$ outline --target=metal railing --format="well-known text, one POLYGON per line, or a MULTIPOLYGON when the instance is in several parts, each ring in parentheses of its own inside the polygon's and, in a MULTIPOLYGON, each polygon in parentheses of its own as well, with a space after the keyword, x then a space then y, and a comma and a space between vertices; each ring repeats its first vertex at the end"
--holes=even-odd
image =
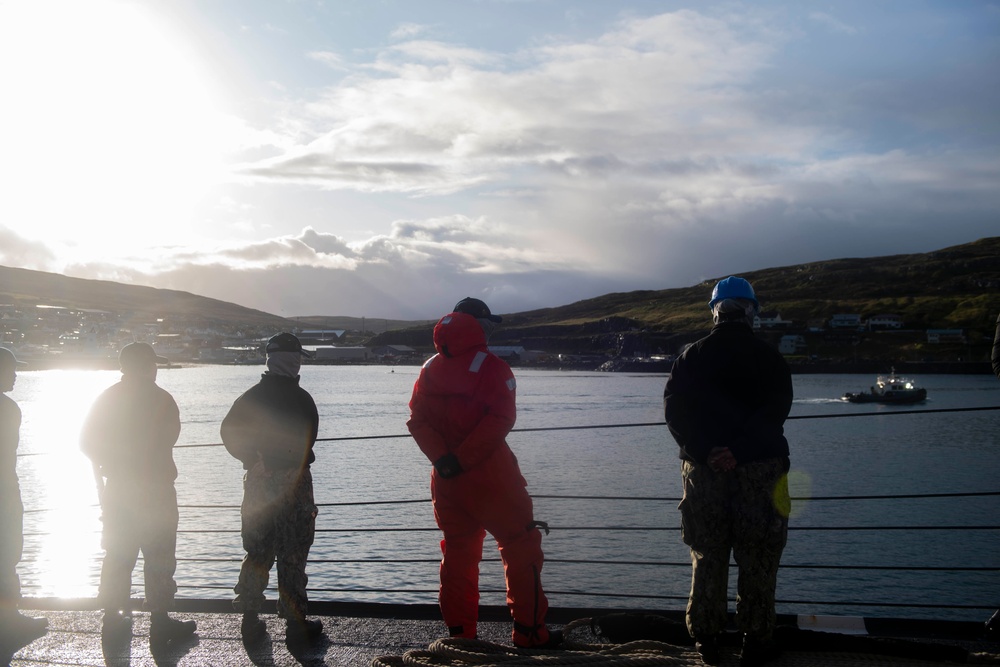
MULTIPOLYGON (((940 573, 946 575, 1000 572, 1000 543, 992 554, 995 564, 983 566, 962 564, 950 565, 863 564, 827 562, 782 562, 783 571, 822 572, 940 573)), ((799 608, 836 607, 923 610, 949 609, 991 611, 998 607, 997 588, 985 587, 981 599, 959 603, 909 602, 881 599, 779 599, 777 604, 799 608)), ((239 535, 238 505, 183 505, 179 542, 212 534, 239 535), (234 511, 233 528, 185 528, 184 513, 193 510, 216 512, 234 511)), ((790 532, 810 532, 903 531, 936 534, 945 533, 959 545, 963 534, 1000 531, 998 523, 980 524, 931 525, 790 525, 790 532)), ((1000 497, 1000 489, 967 492, 793 497, 793 502, 847 503, 934 499, 956 501, 963 499, 1000 497)), ((656 577, 651 572, 666 569, 690 569, 690 561, 548 557, 546 563, 570 567, 594 566, 619 570, 642 567, 643 572, 635 576, 656 577)), ((640 601, 661 604, 667 602, 682 606, 688 595, 677 595, 598 590, 547 589, 551 601, 585 598, 593 600, 612 600, 629 605, 640 601)), ((363 596, 419 596, 432 603, 437 595, 437 580, 427 580, 429 587, 316 586, 309 589, 311 593, 338 597, 363 596)), ((435 557, 413 558, 310 558, 310 565, 356 565, 368 568, 383 568, 389 566, 435 566, 440 560, 435 557)), ((648 503, 677 503, 678 497, 611 495, 533 495, 533 499, 545 501, 606 504, 621 501, 648 503)), ((560 534, 604 532, 609 534, 679 532, 679 526, 623 524, 553 526, 560 534)), ((337 528, 317 525, 316 534, 417 533, 438 532, 436 526, 356 526, 337 528)), ((877 413, 868 412, 830 415, 797 415, 788 419, 861 418, 865 417, 1000 410, 999 407, 909 410, 877 413)), ((412 499, 377 499, 317 504, 322 508, 341 508, 383 506, 400 508, 417 504, 430 504, 430 498, 412 499)), ((662 422, 619 424, 514 429, 518 432, 663 427, 662 422)), ((236 550, 233 556, 179 557, 178 562, 198 566, 208 564, 232 564, 235 569, 241 561, 236 550)), ((222 583, 178 583, 184 592, 231 590, 233 581, 222 583)), ((409 438, 409 433, 319 439, 324 442, 409 438)), ((221 447, 218 443, 180 445, 176 448, 221 447)), ((503 590, 484 588, 482 593, 502 595, 503 590)), ((27 532, 26 541, 45 535, 27 532)), ((49 512, 45 509, 28 509, 26 513, 49 512)), ((25 597, 31 597, 31 584, 24 589, 25 597)), ((135 587, 141 589, 141 577, 136 577, 135 587)), ((992 517, 1000 516, 1000 512, 994 511, 992 517)), ((962 560, 958 551, 955 559, 962 560)))

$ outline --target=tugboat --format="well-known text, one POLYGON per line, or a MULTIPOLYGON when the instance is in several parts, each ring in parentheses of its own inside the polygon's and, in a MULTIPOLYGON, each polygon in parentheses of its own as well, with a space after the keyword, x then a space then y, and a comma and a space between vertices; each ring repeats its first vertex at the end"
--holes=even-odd
POLYGON ((926 399, 927 393, 926 389, 917 387, 912 380, 896 375, 893 368, 888 376, 879 375, 875 385, 867 392, 846 392, 841 399, 853 403, 878 403, 907 404, 920 402, 926 399))

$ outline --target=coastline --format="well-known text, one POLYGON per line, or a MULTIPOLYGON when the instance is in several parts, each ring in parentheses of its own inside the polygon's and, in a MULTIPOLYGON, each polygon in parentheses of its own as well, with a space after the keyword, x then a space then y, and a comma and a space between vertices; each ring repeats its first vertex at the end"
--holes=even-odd
MULTIPOLYGON (((993 372, 990 362, 936 361, 898 361, 861 360, 853 362, 812 361, 798 363, 792 361, 788 363, 792 374, 884 374, 893 369, 899 374, 920 376, 933 375, 989 375, 993 372)), ((671 360, 616 359, 597 365, 590 363, 569 364, 565 363, 511 363, 512 368, 599 372, 653 373, 668 374, 672 364, 671 360)), ((21 370, 119 370, 118 358, 41 358, 25 358, 27 365, 21 370)), ((381 366, 420 366, 427 360, 423 356, 409 361, 398 361, 391 364, 375 361, 308 360, 304 365, 381 366)), ((257 364, 209 363, 190 360, 177 360, 160 367, 166 369, 207 365, 264 365, 263 359, 257 364)))

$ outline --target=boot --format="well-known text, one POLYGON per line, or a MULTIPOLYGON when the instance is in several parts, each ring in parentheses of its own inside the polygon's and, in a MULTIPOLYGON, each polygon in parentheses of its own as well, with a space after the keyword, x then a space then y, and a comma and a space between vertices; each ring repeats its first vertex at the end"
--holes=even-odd
POLYGON ((288 619, 286 629, 286 642, 294 643, 311 641, 317 639, 322 633, 323 626, 320 620, 302 618, 298 620, 288 619))
POLYGON ((700 655, 703 663, 707 665, 716 665, 720 662, 721 658, 718 635, 711 636, 697 639, 695 643, 695 648, 700 655))
POLYGON ((192 620, 178 620, 169 617, 166 612, 154 612, 151 617, 150 634, 150 643, 161 646, 170 642, 190 637, 196 631, 196 622, 192 620))
POLYGON ((742 651, 740 657, 740 667, 758 667, 779 658, 781 651, 777 644, 771 639, 762 639, 749 636, 745 636, 743 642, 742 651))
POLYGON ((112 638, 125 635, 126 633, 131 634, 131 626, 132 620, 131 616, 116 609, 106 609, 103 616, 102 623, 102 636, 112 638))
POLYGON ((10 609, 0 614, 0 638, 6 642, 23 646, 40 637, 46 633, 49 621, 45 618, 36 618, 25 616, 15 609, 10 609))
POLYGON ((242 617, 241 626, 241 636, 245 643, 254 643, 261 640, 267 633, 266 623, 260 618, 257 612, 245 612, 242 617))
POLYGON ((564 638, 561 630, 549 630, 543 625, 532 628, 515 623, 515 631, 513 637, 513 644, 519 648, 552 650, 558 648, 562 643, 564 638))

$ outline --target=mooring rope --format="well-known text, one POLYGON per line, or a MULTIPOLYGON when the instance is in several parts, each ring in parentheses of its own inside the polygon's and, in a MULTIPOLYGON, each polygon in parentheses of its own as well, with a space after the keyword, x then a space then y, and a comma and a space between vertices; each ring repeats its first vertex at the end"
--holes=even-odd
POLYGON ((563 629, 565 640, 558 650, 526 649, 479 640, 460 638, 446 638, 435 640, 427 648, 408 651, 400 656, 381 656, 372 660, 371 667, 458 667, 474 665, 479 667, 562 666, 585 665, 589 667, 644 667, 688 665, 696 664, 698 660, 690 647, 682 647, 651 640, 641 640, 620 644, 591 644, 573 640, 570 635, 574 629, 582 627, 591 628, 591 618, 570 621, 563 629))
MULTIPOLYGON (((652 617, 634 619, 638 626, 618 638, 623 643, 588 643, 573 635, 576 629, 588 629, 595 640, 609 641, 601 622, 607 618, 583 618, 572 621, 563 628, 565 642, 556 650, 525 649, 474 639, 451 638, 434 640, 426 649, 414 649, 397 656, 379 656, 372 660, 371 667, 533 667, 585 665, 589 667, 700 666, 704 663, 692 645, 683 641, 678 644, 669 643, 676 632, 686 632, 681 624, 671 630, 648 625, 652 617), (665 640, 633 639, 644 634, 665 640)), ((790 632, 777 639, 784 649, 783 664, 813 667, 820 665, 934 665, 944 663, 1000 665, 1000 654, 967 649, 957 645, 866 636, 858 637, 783 628, 790 632)), ((621 636, 621 627, 613 633, 621 636)))

